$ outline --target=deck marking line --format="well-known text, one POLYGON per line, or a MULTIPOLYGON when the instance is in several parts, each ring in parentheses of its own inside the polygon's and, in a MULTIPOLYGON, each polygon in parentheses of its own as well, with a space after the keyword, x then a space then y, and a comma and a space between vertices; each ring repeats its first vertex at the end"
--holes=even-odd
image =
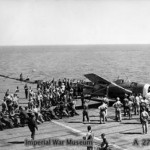
MULTIPOLYGON (((52 122, 58 125, 68 129, 74 132, 79 133, 84 136, 87 134, 81 131, 66 125, 57 121, 52 120, 51 122, 52 122)), ((127 150, 129 149, 124 149, 121 147, 115 144, 111 144, 110 142, 110 146, 111 145, 115 148, 117 148, 123 150, 127 150)), ((96 137, 94 137, 95 140, 102 141, 100 138, 96 137)))

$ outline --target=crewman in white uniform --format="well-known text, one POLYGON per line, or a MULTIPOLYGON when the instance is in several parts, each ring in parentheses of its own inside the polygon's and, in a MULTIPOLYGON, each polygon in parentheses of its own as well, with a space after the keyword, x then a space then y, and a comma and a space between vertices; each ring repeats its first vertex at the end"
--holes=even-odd
POLYGON ((115 114, 116 118, 115 116, 116 121, 120 121, 121 122, 122 121, 121 108, 123 104, 120 102, 120 98, 118 97, 117 96, 117 100, 113 105, 113 106, 115 109, 115 114))
POLYGON ((106 113, 107 105, 104 101, 103 99, 102 104, 97 108, 101 111, 99 112, 100 114, 100 124, 103 123, 105 124, 106 117, 106 113), (102 122, 102 120, 103 120, 103 121, 102 122))
POLYGON ((148 120, 149 116, 148 112, 147 112, 145 107, 143 107, 143 110, 141 114, 141 121, 143 130, 143 134, 147 134, 148 130, 148 120))

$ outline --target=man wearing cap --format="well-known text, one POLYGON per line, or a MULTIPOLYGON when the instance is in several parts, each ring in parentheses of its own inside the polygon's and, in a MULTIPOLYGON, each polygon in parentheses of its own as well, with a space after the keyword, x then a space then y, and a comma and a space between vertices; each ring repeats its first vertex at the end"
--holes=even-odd
POLYGON ((145 97, 144 96, 141 100, 140 105, 140 120, 142 124, 141 112, 142 114, 143 111, 145 107, 145 111, 147 109, 147 105, 145 101, 145 97))
POLYGON ((135 100, 135 115, 139 114, 138 115, 141 113, 140 112, 140 99, 139 95, 140 94, 136 95, 135 100))
POLYGON ((115 114, 116 118, 115 116, 116 120, 116 121, 120 121, 121 123, 122 119, 121 112, 121 108, 123 104, 120 102, 120 98, 118 97, 117 96, 117 100, 113 105, 114 109, 115 107, 115 112, 116 116, 115 114))
POLYGON ((103 120, 104 125, 105 124, 106 116, 106 112, 107 106, 104 101, 105 100, 102 100, 102 104, 97 108, 100 110, 100 125, 102 122, 102 118, 103 120))
POLYGON ((129 119, 133 118, 132 117, 132 115, 133 103, 131 99, 129 99, 128 104, 128 110, 127 108, 128 111, 129 119))
POLYGON ((123 100, 124 113, 124 116, 126 116, 128 112, 128 103, 129 101, 128 96, 129 95, 125 94, 125 98, 123 100))
POLYGON ((107 121, 107 109, 109 105, 109 98, 108 100, 107 95, 105 95, 104 100, 104 102, 107 106, 105 113, 106 112, 105 120, 107 121))
POLYGON ((148 112, 147 112, 145 107, 144 106, 141 114, 141 121, 143 130, 143 134, 147 134, 148 128, 148 120, 149 116, 148 112))
POLYGON ((83 107, 83 124, 85 121, 85 117, 86 117, 88 122, 90 122, 88 112, 88 104, 86 100, 84 100, 83 107))

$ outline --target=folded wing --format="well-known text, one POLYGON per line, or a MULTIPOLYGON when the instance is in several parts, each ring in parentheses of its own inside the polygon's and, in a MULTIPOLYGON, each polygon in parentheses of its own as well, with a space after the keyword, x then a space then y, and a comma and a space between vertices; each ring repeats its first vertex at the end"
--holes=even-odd
POLYGON ((94 83, 97 84, 109 84, 107 85, 111 84, 111 82, 103 78, 98 76, 98 75, 92 73, 90 74, 85 74, 84 76, 94 83))
MULTIPOLYGON (((85 74, 84 76, 87 78, 92 82, 96 84, 106 85, 109 86, 109 85, 114 86, 120 90, 126 93, 132 93, 132 91, 124 88, 120 86, 113 82, 108 81, 108 80, 98 76, 98 75, 92 73, 90 74, 85 74)), ((95 91, 95 93, 99 93, 101 89, 97 91, 95 91)))

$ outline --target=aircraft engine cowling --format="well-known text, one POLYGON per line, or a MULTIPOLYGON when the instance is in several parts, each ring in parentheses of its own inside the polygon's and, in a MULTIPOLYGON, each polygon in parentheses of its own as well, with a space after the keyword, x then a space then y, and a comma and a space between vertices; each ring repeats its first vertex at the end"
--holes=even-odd
POLYGON ((143 97, 150 98, 150 84, 145 84, 143 88, 143 97))

